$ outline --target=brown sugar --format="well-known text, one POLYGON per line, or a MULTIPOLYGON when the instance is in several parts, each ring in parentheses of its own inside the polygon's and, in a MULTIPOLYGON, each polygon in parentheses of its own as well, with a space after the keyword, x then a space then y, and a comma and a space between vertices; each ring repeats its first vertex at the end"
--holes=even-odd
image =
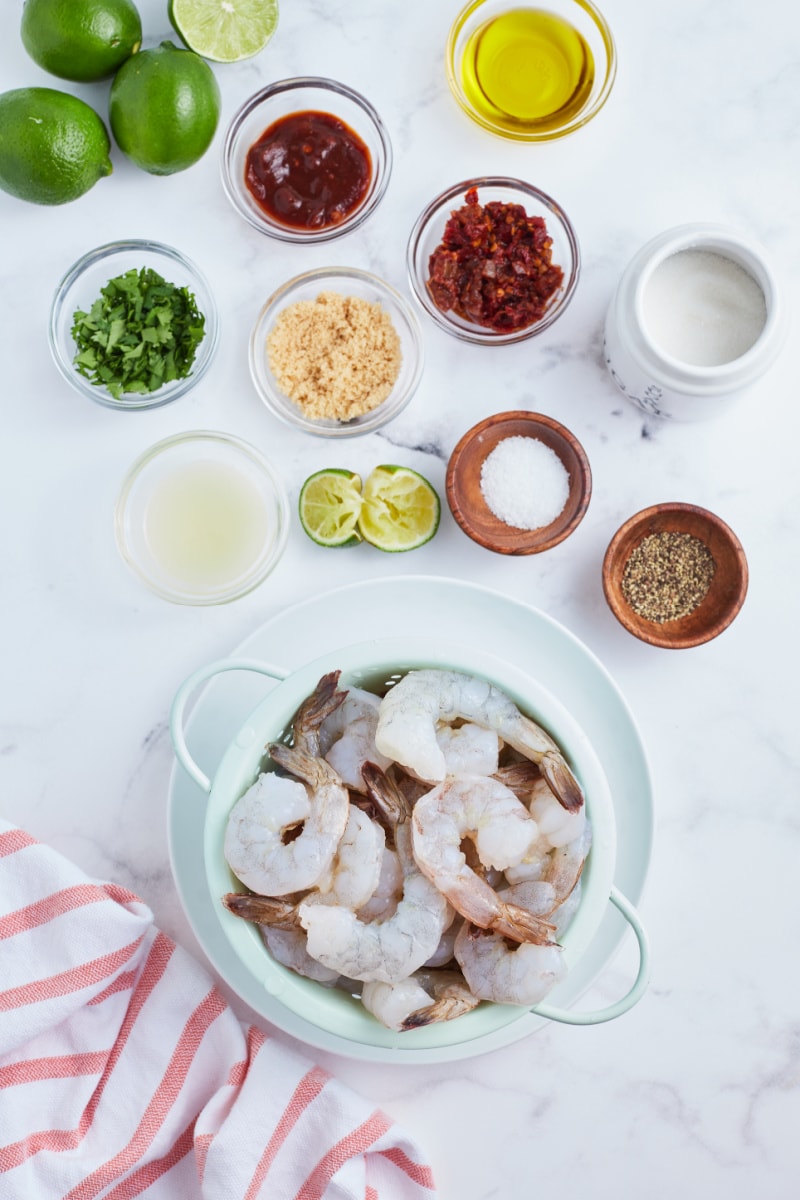
POLYGON ((334 292, 323 292, 314 299, 295 302, 281 311, 267 339, 267 351, 269 366, 279 387, 309 418, 346 421, 373 410, 388 397, 397 379, 401 363, 400 339, 388 313, 380 304, 334 292))

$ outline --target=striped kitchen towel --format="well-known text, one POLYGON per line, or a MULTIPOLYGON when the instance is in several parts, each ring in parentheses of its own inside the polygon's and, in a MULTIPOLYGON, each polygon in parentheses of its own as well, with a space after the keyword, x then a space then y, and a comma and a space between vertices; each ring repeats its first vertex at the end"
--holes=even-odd
POLYGON ((91 881, 75 866, 16 827, 0 820, 0 1197, 4 1200, 127 1200, 132 1197, 177 1200, 435 1200, 433 1177, 417 1146, 385 1114, 259 1028, 242 1026, 205 970, 154 926, 151 912, 137 896, 114 884, 91 881))

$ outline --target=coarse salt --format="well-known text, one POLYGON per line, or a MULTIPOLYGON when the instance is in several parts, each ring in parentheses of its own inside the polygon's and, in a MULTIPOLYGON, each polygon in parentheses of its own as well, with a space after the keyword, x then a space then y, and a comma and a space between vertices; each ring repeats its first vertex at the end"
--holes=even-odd
POLYGON ((486 502, 493 514, 506 524, 524 530, 533 530, 550 524, 558 517, 565 507, 569 494, 570 482, 568 473, 557 454, 537 438, 515 434, 500 441, 484 460, 481 470, 481 491, 486 502))

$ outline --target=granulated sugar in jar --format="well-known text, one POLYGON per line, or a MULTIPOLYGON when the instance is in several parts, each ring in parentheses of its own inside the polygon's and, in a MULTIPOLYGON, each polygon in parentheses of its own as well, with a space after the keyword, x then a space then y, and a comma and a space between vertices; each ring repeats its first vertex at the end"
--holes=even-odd
POLYGON ((517 529, 532 530, 549 525, 561 514, 568 500, 570 487, 569 474, 555 451, 537 438, 515 435, 501 440, 487 456, 481 467, 481 491, 488 507, 499 520, 517 529))
POLYGON ((663 232, 640 249, 623 272, 606 317, 603 355, 614 383, 628 399, 649 415, 668 419, 694 421, 721 415, 742 399, 773 363, 786 339, 789 321, 778 278, 764 249, 749 236, 713 223, 691 223, 663 232))

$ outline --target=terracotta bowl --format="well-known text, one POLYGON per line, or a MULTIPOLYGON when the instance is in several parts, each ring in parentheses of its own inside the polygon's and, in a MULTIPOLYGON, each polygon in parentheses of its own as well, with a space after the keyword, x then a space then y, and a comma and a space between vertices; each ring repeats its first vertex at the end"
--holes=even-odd
POLYGON ((525 411, 511 411, 490 416, 473 427, 461 438, 450 457, 446 478, 446 494, 452 514, 464 532, 481 546, 494 552, 512 555, 530 555, 550 549, 568 537, 580 523, 589 505, 592 485, 589 462, 583 447, 569 430, 549 416, 525 411), (537 529, 525 530, 506 524, 491 511, 481 491, 481 470, 484 460, 499 442, 511 436, 524 436, 538 439, 557 454, 569 475, 569 495, 564 509, 554 521, 537 529))
POLYGON ((605 555, 602 574, 604 593, 614 615, 626 629, 640 639, 655 646, 671 649, 682 649, 702 644, 713 639, 731 624, 744 603, 748 584, 748 566, 743 548, 732 530, 716 515, 698 506, 676 502, 655 505, 639 512, 627 520, 612 538, 605 555), (677 532, 692 534, 707 546, 715 561, 715 570, 709 590, 698 606, 684 617, 659 623, 640 616, 629 604, 622 591, 623 572, 631 553, 648 536, 662 532, 677 532))

